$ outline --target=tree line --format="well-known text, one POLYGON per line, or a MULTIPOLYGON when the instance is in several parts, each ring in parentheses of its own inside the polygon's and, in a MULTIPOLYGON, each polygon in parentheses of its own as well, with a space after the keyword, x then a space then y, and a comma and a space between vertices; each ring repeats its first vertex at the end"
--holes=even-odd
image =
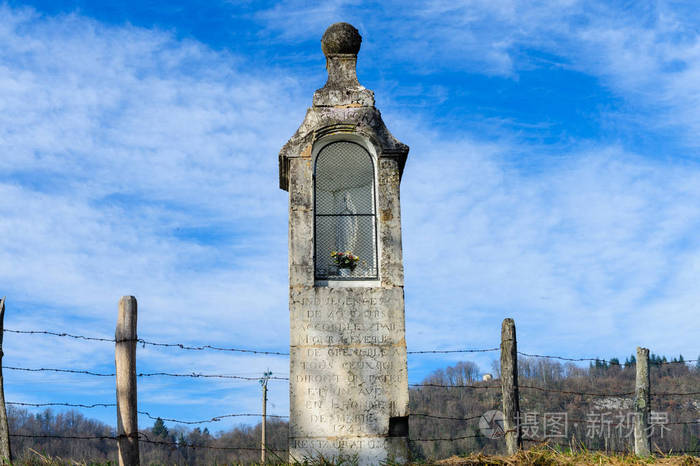
MULTIPOLYGON (((549 439, 557 443, 582 445, 589 449, 626 450, 631 441, 628 432, 617 425, 617 420, 632 410, 631 397, 591 396, 582 393, 614 394, 634 391, 635 360, 629 357, 622 365, 615 359, 593 361, 588 367, 546 359, 521 357, 518 362, 519 385, 571 392, 563 393, 520 388, 520 401, 524 436, 542 440, 544 415, 548 413, 566 413, 568 421, 566 436, 549 439)), ((468 360, 431 372, 422 382, 441 387, 414 387, 410 391, 410 433, 412 454, 418 459, 436 459, 473 452, 503 453, 503 441, 480 437, 478 417, 488 411, 500 409, 500 387, 497 361, 493 365, 494 380, 482 381, 478 365, 468 360), (424 441, 437 438, 472 437, 460 440, 444 441, 424 441), (418 416, 428 414, 448 419, 418 416)), ((38 454, 86 463, 117 461, 116 442, 110 439, 57 439, 49 436, 74 437, 111 437, 116 435, 114 427, 89 418, 76 411, 55 412, 49 409, 36 413, 11 406, 8 411, 11 434, 46 436, 37 438, 11 437, 14 456, 21 461, 35 461, 38 454)), ((141 429, 144 437, 166 445, 140 442, 142 463, 151 464, 197 465, 227 463, 250 463, 259 461, 261 425, 241 425, 225 431, 212 432, 206 427, 187 428, 180 425, 168 425, 158 418, 151 428, 141 429)), ((652 446, 663 451, 700 450, 700 427, 697 423, 671 424, 675 422, 698 420, 700 404, 697 396, 652 397, 652 411, 665 414, 668 422, 665 431, 652 433, 652 446)), ((690 365, 683 363, 682 357, 672 359, 677 364, 663 364, 670 361, 666 357, 654 355, 650 360, 652 393, 684 393, 697 391, 700 386, 700 364, 690 365)), ((288 425, 284 420, 268 420, 267 427, 268 458, 272 461, 286 459, 288 425)))

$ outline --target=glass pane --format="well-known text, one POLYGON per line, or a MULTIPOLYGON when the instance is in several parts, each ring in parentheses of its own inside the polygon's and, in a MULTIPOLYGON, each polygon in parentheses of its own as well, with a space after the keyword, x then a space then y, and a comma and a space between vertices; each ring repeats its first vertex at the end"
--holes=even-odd
POLYGON ((351 212, 355 214, 373 214, 373 197, 374 177, 372 160, 366 150, 357 144, 348 142, 335 142, 324 147, 317 158, 316 165, 316 214, 337 214, 351 212))
POLYGON ((359 145, 351 142, 335 142, 324 147, 317 156, 315 172, 315 212, 316 216, 315 237, 316 277, 332 279, 355 278, 373 278, 377 276, 376 253, 376 231, 374 211, 374 171, 372 159, 367 151, 359 145), (352 254, 352 259, 348 259, 348 254, 352 254))
POLYGON ((369 278, 378 276, 375 261, 375 232, 373 216, 322 216, 316 218, 316 276, 322 278, 369 278), (337 260, 332 256, 332 252, 349 253, 358 258, 351 267, 342 267, 343 260, 337 260))

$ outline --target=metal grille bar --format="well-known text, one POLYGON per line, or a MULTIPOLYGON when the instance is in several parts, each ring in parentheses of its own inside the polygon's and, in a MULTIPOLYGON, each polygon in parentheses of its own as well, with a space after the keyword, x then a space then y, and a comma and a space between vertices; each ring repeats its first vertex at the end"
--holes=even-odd
POLYGON ((332 280, 345 280, 374 279, 378 277, 376 249, 377 234, 376 229, 374 174, 374 166, 372 158, 362 146, 354 142, 338 141, 329 144, 322 148, 316 159, 314 180, 315 232, 315 279, 332 280), (348 260, 348 255, 354 258, 348 260))

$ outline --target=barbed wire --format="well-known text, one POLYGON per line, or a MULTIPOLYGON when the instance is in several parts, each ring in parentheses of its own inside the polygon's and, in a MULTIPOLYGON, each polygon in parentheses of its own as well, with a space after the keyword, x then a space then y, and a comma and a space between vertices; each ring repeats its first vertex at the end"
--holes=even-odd
MULTIPOLYGON (((164 421, 190 425, 207 423, 218 422, 225 418, 242 417, 262 417, 262 414, 252 413, 235 413, 215 416, 206 420, 190 421, 183 420, 159 416, 155 416, 149 412, 138 410, 138 414, 144 415, 153 420, 160 419, 164 421)), ((101 403, 87 404, 60 402, 37 403, 19 402, 9 401, 5 403, 9 405, 33 407, 40 407, 57 406, 68 407, 87 408, 110 407, 117 407, 116 403, 101 403)), ((266 414, 267 417, 274 418, 289 418, 285 415, 266 414)))
POLYGON ((407 354, 436 354, 459 353, 477 353, 497 351, 501 349, 497 347, 496 348, 478 349, 472 349, 450 350, 429 350, 411 351, 407 351, 407 354))
POLYGON ((8 366, 2 366, 3 369, 19 371, 32 372, 53 372, 68 373, 81 374, 102 377, 114 377, 116 373, 100 373, 84 370, 63 369, 55 368, 27 368, 8 366))
POLYGON ((589 361, 593 362, 596 361, 609 363, 610 362, 599 358, 572 358, 560 356, 546 355, 525 353, 518 350, 517 354, 522 356, 540 358, 551 359, 555 359, 574 362, 578 362, 589 361))
MULTIPOLYGON (((574 362, 582 362, 586 361, 603 363, 622 366, 626 366, 627 364, 599 358, 591 358, 587 357, 583 358, 574 358, 552 355, 532 354, 518 351, 519 355, 530 357, 551 359, 555 359, 574 362)), ((684 364, 697 362, 697 359, 690 359, 692 360, 674 361, 661 361, 655 362, 649 361, 649 366, 660 366, 668 364, 684 364)), ((637 363, 629 363, 633 365, 637 363)))
POLYGON ((451 441, 468 439, 475 438, 489 438, 479 434, 470 435, 454 437, 440 438, 412 438, 414 439, 409 438, 410 441, 417 442, 422 442, 445 441, 451 441))
MULTIPOLYGON (((156 342, 140 338, 117 340, 113 338, 99 337, 94 337, 63 332, 57 332, 45 330, 26 330, 4 329, 4 332, 20 334, 40 334, 91 341, 108 342, 114 343, 119 342, 135 341, 143 346, 173 347, 185 350, 198 351, 208 350, 282 356, 289 356, 289 353, 285 352, 222 347, 211 345, 195 345, 180 343, 170 343, 156 342)), ((581 358, 575 358, 553 355, 532 354, 518 351, 519 355, 530 357, 553 359, 575 362, 597 362, 623 366, 626 364, 604 359, 587 357, 581 358)), ((499 351, 501 347, 491 347, 493 348, 475 349, 437 350, 425 350, 407 351, 407 354, 439 354, 462 353, 478 353, 499 351)), ((681 361, 668 361, 648 362, 653 366, 660 366, 668 364, 685 364, 699 362, 699 358, 681 361)))
MULTIPOLYGON (((163 440, 153 440, 147 437, 143 432, 139 432, 138 435, 139 442, 143 442, 153 444, 157 444, 173 446, 181 448, 185 448, 238 451, 239 450, 246 451, 261 451, 261 447, 243 447, 203 445, 185 442, 178 442, 163 440)), ((24 434, 12 433, 8 436, 23 438, 43 438, 73 440, 117 440, 124 437, 135 437, 127 435, 93 435, 89 436, 69 435, 41 434, 24 434)), ((286 454, 287 450, 272 449, 266 446, 266 451, 282 452, 286 454)))
MULTIPOLYGON (((200 378, 212 378, 231 379, 251 381, 258 381, 261 377, 253 377, 233 375, 217 374, 206 374, 194 372, 185 374, 181 373, 153 372, 151 373, 138 373, 136 377, 151 377, 158 376, 177 377, 200 378)), ((31 372, 51 372, 68 373, 88 375, 102 377, 114 377, 116 373, 100 373, 84 370, 65 369, 57 368, 28 368, 8 366, 3 366, 3 369, 31 372)), ((276 380, 280 380, 289 381, 288 377, 271 376, 269 379, 276 380)))
POLYGON ((669 364, 680 364, 695 363, 699 361, 698 359, 690 359, 692 360, 674 361, 662 361, 654 362, 650 361, 649 364, 651 366, 661 366, 669 364))
POLYGON ((267 351, 236 348, 228 348, 209 345, 193 346, 176 343, 161 343, 149 341, 141 339, 137 339, 137 342, 145 346, 146 345, 162 347, 173 347, 185 350, 201 351, 206 350, 229 352, 235 352, 257 354, 270 355, 289 356, 289 353, 272 351, 267 351))
MULTIPOLYGON (((171 347, 186 350, 202 351, 207 349, 217 351, 239 352, 246 353, 272 355, 288 356, 290 354, 285 352, 267 351, 237 348, 228 348, 209 345, 191 345, 180 343, 169 343, 155 342, 139 338, 135 339, 127 339, 117 340, 113 338, 97 337, 92 337, 62 332, 57 332, 42 330, 26 330, 4 329, 5 332, 21 334, 40 334, 84 340, 89 341, 112 342, 112 343, 134 341, 142 345, 146 345, 164 347, 171 347)), ((439 350, 430 350, 408 351, 407 354, 419 354, 474 353, 496 351, 501 349, 495 346, 495 348, 479 349, 439 350)))
MULTIPOLYGON (((566 394, 587 396, 610 397, 622 397, 635 395, 635 391, 627 392, 609 393, 587 392, 549 388, 527 385, 518 385, 518 388, 530 389, 545 392, 561 393, 566 394)), ((447 388, 459 388, 482 389, 501 389, 500 385, 496 386, 467 385, 449 384, 424 383, 409 384, 409 387, 424 387, 447 388)), ((661 393, 651 393, 651 396, 691 396, 700 395, 700 392, 665 392, 661 393)))
POLYGON ((501 385, 495 386, 468 385, 455 385, 457 384, 450 385, 446 384, 426 383, 415 383, 411 384, 407 384, 411 387, 426 387, 449 388, 460 388, 483 389, 501 389, 501 385))
MULTIPOLYGON (((149 438, 143 433, 139 431, 139 442, 143 442, 151 444, 174 446, 174 447, 185 448, 216 450, 231 451, 255 451, 260 452, 262 447, 242 447, 205 445, 183 442, 177 442, 165 440, 153 440, 149 438)), ((274 452, 287 453, 289 450, 284 450, 274 449, 266 446, 265 450, 269 452, 274 452)))
MULTIPOLYGON (((154 372, 152 373, 138 373, 136 377, 150 377, 157 376, 178 377, 201 378, 211 378, 232 379, 252 381, 256 381, 260 380, 260 377, 253 377, 232 375, 216 374, 205 374, 193 372, 192 373, 184 374, 161 372, 154 372)), ((270 376, 269 379, 274 380, 279 380, 288 381, 289 377, 284 377, 270 376)))
MULTIPOLYGON (((262 417, 262 414, 244 413, 238 413, 215 416, 209 419, 194 421, 188 421, 170 418, 155 416, 146 411, 137 411, 139 414, 144 415, 153 420, 159 420, 190 425, 219 422, 225 418, 248 417, 262 417)), ((266 417, 275 418, 288 418, 288 416, 282 415, 278 415, 266 414, 266 417)))
MULTIPOLYGON (((153 420, 159 419, 170 422, 193 425, 207 423, 218 422, 225 418, 242 417, 262 417, 262 414, 256 413, 235 413, 215 416, 205 420, 189 421, 152 415, 150 412, 138 410, 138 413, 146 416, 153 420)), ((57 406, 87 408, 108 407, 117 407, 116 403, 101 403, 87 404, 60 402, 37 403, 19 402, 7 401, 7 405, 38 407, 57 406)), ((461 421, 469 421, 479 419, 483 415, 478 415, 467 417, 458 417, 437 415, 426 413, 411 413, 410 416, 431 418, 435 419, 461 421)), ((664 423, 664 425, 674 425, 693 424, 700 423, 700 419, 664 423)), ((578 422, 583 423, 594 422, 589 419, 567 418, 567 422, 578 422)), ((290 416, 284 415, 280 415, 266 414, 267 417, 276 418, 287 418, 290 416)))
POLYGON ((77 339, 92 341, 111 342, 115 342, 115 338, 95 337, 91 337, 80 335, 71 334, 63 332, 57 332, 42 330, 17 330, 4 328, 4 332, 8 333, 23 334, 39 334, 55 336, 62 337, 67 337, 77 339))
POLYGON ((695 419, 697 420, 692 420, 680 421, 664 423, 664 425, 685 425, 696 424, 700 424, 700 419, 695 419))
MULTIPOLYGON (((138 433, 139 442, 160 445, 165 445, 180 448, 184 448, 232 451, 261 451, 261 447, 248 447, 203 445, 185 442, 177 442, 165 440, 155 440, 148 438, 143 432, 138 433)), ((10 433, 9 437, 28 438, 44 438, 70 440, 117 440, 122 437, 130 437, 125 435, 95 435, 89 436, 67 435, 41 434, 26 434, 10 433)), ((479 434, 462 436, 438 438, 409 438, 409 441, 415 442, 455 441, 476 438, 490 438, 479 434)), ((553 444, 560 446, 572 447, 569 443, 553 442, 549 439, 536 439, 524 437, 521 439, 526 442, 553 444)), ((667 455, 697 453, 700 452, 700 448, 691 450, 682 450, 665 452, 659 451, 660 454, 667 455)), ((598 449, 592 451, 602 451, 629 454, 633 454, 629 450, 609 449, 598 449)), ((266 446, 266 451, 272 452, 287 453, 288 450, 273 449, 266 446)))
POLYGON ((578 395, 588 396, 611 397, 618 397, 629 396, 634 395, 634 391, 630 392, 612 393, 581 392, 568 390, 563 390, 540 387, 527 385, 518 385, 518 388, 532 389, 544 392, 549 392, 569 394, 578 395))
MULTIPOLYGON (((545 392, 549 392, 587 396, 612 397, 621 397, 634 395, 634 391, 630 392, 610 393, 588 392, 556 389, 526 385, 518 385, 518 388, 531 389, 545 392)), ((425 387, 448 388, 459 388, 482 389, 501 389, 501 385, 495 386, 467 385, 455 384, 420 383, 416 383, 414 384, 409 384, 410 387, 425 387)), ((662 396, 666 395, 670 396, 674 395, 683 396, 690 396, 700 394, 700 392, 688 392, 686 393, 660 393, 656 394, 652 393, 652 395, 662 396)))
MULTIPOLYGON (((227 348, 208 345, 195 346, 178 343, 164 343, 138 339, 117 340, 113 338, 93 337, 66 333, 41 330, 20 330, 4 329, 5 332, 21 334, 40 334, 84 340, 115 343, 129 341, 134 341, 144 346, 170 347, 186 350, 200 351, 207 350, 281 356, 288 356, 289 353, 236 348, 227 348)), ((157 376, 199 378, 213 378, 258 381, 259 377, 219 374, 153 372, 149 373, 138 373, 137 377, 152 377, 157 376)), ((163 440, 152 440, 143 433, 138 433, 140 440, 147 443, 189 448, 199 448, 221 450, 249 450, 260 451, 260 447, 231 447, 207 445, 199 445, 163 440)), ((203 420, 191 421, 155 416, 145 410, 137 412, 154 420, 160 419, 164 421, 190 425, 217 422, 226 418, 243 417, 258 417, 262 414, 242 413, 226 414, 203 420)), ((634 395, 634 392, 611 393, 599 393, 564 390, 520 384, 519 388, 575 395, 605 397, 620 397, 634 395)), ((48 368, 30 368, 3 366, 9 370, 36 372, 45 371, 88 375, 102 377, 114 377, 115 373, 100 373, 87 370, 48 368)), ((48 406, 60 406, 84 408, 115 407, 116 403, 101 403, 87 404, 58 402, 44 403, 6 402, 10 405, 39 407, 48 406)), ((47 434, 30 435, 20 434, 10 434, 15 437, 87 440, 116 440, 120 436, 63 436, 47 434)), ((554 359, 575 362, 589 361, 622 366, 619 362, 596 358, 573 358, 561 356, 534 354, 518 352, 521 356, 554 359)), ((499 347, 480 349, 433 350, 407 351, 407 354, 481 353, 499 351, 499 347)), ((501 389, 500 385, 496 386, 481 385, 420 383, 408 385, 414 387, 457 388, 482 389, 501 389)), ((443 438, 418 438, 409 440, 417 442, 451 441, 485 437, 481 434, 443 438)), ((479 419, 480 415, 465 418, 435 415, 427 413, 415 413, 410 416, 457 421, 467 421, 479 419)), ((650 394, 655 397, 674 396, 689 396, 700 395, 700 392, 665 392, 650 394)), ((699 361, 693 359, 681 361, 657 361, 648 363, 656 367, 668 364, 686 364, 699 361)), ((671 425, 700 423, 699 419, 665 423, 671 425)), ((276 377, 269 377, 274 380, 289 381, 288 377, 276 377)), ((547 440, 528 439, 524 437, 523 441, 542 442, 547 440)), ((272 418, 289 418, 281 415, 266 415, 272 418)), ((700 451, 700 450, 687 450, 679 453, 700 451)), ((586 422, 584 420, 570 419, 570 421, 586 422)), ((624 452, 624 450, 611 450, 607 451, 624 452)), ((287 451, 267 449, 269 451, 287 451)))
POLYGON ((107 403, 83 404, 75 403, 57 402, 39 403, 17 402, 8 401, 6 404, 11 405, 34 407, 62 406, 69 407, 89 408, 106 407, 116 407, 116 403, 107 403))
POLYGON ((235 352, 270 355, 277 355, 288 356, 289 353, 270 351, 266 351, 237 348, 228 348, 209 345, 190 345, 179 343, 167 343, 155 342, 139 338, 135 339, 127 339, 117 340, 113 338, 96 337, 92 337, 61 332, 57 332, 42 330, 22 330, 4 329, 5 332, 20 334, 39 334, 70 338, 91 341, 109 342, 113 343, 135 341, 144 346, 148 345, 153 346, 180 348, 178 349, 198 351, 209 350, 229 352, 235 352))
POLYGON ((112 435, 103 435, 81 436, 71 435, 69 436, 49 434, 26 434, 10 433, 9 436, 11 437, 28 438, 43 438, 60 439, 83 440, 117 440, 119 437, 112 435))
POLYGON ((662 396, 660 397, 667 396, 689 396, 700 395, 700 391, 698 392, 668 392, 654 393, 650 393, 651 396, 662 396))
POLYGON ((424 413, 410 413, 409 416, 414 416, 431 418, 438 419, 447 420, 464 421, 468 421, 481 418, 482 415, 473 416, 464 418, 435 415, 424 413))

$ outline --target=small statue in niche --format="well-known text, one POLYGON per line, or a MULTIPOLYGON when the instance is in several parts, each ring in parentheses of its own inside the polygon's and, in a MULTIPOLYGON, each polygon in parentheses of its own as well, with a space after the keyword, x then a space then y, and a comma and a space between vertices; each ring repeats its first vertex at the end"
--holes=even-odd
MULTIPOLYGON (((336 250, 339 252, 352 254, 355 249, 357 241, 357 233, 358 227, 355 209, 350 197, 350 193, 344 191, 341 205, 341 209, 336 224, 336 250)), ((349 276, 354 267, 350 268, 339 267, 339 275, 344 276, 349 276)))

